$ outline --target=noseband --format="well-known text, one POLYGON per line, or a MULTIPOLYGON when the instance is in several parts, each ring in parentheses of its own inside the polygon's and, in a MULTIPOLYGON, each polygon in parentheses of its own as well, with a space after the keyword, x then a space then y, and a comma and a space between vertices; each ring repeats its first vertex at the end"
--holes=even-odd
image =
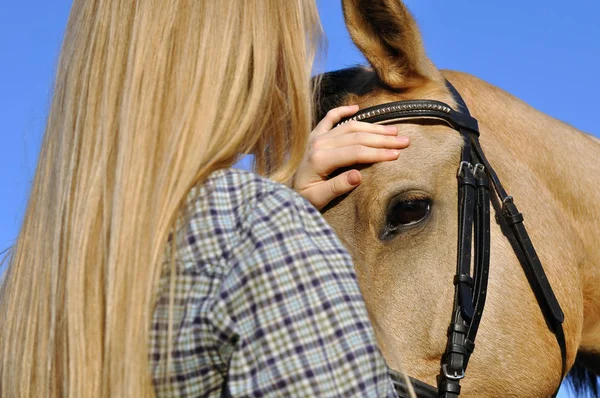
MULTIPOLYGON (((523 268, 550 330, 554 333, 560 349, 562 362, 561 381, 566 374, 566 343, 562 325, 564 316, 523 223, 523 217, 515 205, 512 197, 507 194, 494 170, 486 158, 479 142, 478 121, 472 117, 463 99, 450 82, 445 82, 462 112, 456 111, 445 103, 431 100, 412 100, 388 103, 364 109, 339 124, 353 120, 381 124, 388 124, 404 120, 432 118, 442 120, 461 134, 464 144, 457 172, 458 188, 458 240, 456 273, 453 280, 455 288, 451 322, 448 329, 446 350, 441 359, 441 368, 437 380, 437 388, 409 377, 418 397, 431 398, 439 397, 450 398, 458 397, 461 389, 460 382, 464 377, 470 357, 475 347, 475 340, 485 304, 489 274, 490 254, 490 186, 494 190, 501 209, 500 215, 510 229, 510 237, 518 244, 513 246, 520 256, 523 268), (474 255, 472 260, 471 253, 474 246, 474 255)), ((402 375, 390 369, 390 374, 399 397, 408 397, 408 390, 402 375)))

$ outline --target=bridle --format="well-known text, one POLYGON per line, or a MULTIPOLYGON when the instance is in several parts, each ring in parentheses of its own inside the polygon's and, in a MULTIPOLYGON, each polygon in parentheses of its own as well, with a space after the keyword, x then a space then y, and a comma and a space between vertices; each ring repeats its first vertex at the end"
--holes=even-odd
MULTIPOLYGON (((386 124, 409 119, 441 119, 461 134, 464 144, 457 173, 458 187, 458 241, 456 273, 453 281, 455 288, 452 317, 448 330, 446 350, 441 359, 441 369, 437 379, 437 388, 415 379, 409 378, 418 397, 431 398, 437 397, 454 398, 460 395, 460 380, 464 378, 468 363, 475 346, 475 340, 485 305, 489 273, 490 253, 490 201, 497 198, 500 208, 500 215, 509 228, 511 237, 516 243, 513 247, 517 254, 549 328, 554 334, 560 348, 562 365, 561 381, 566 373, 566 343, 562 325, 564 316, 523 223, 523 217, 515 205, 512 197, 508 195, 480 146, 478 122, 471 116, 467 106, 457 90, 447 80, 446 84, 462 112, 455 110, 445 103, 432 100, 409 100, 382 104, 361 110, 351 118, 343 120, 339 124, 354 120, 371 123, 386 124), (490 185, 498 197, 490 197, 490 185), (474 260, 470 257, 474 245, 474 260)), ((390 369, 390 374, 399 397, 408 397, 408 390, 402 375, 390 369)))

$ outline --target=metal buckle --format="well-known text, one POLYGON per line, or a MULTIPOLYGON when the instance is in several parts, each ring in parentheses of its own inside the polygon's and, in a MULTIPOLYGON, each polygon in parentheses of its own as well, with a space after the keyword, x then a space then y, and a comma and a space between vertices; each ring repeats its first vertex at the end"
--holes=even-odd
POLYGON ((485 170, 485 166, 483 164, 479 163, 478 163, 474 166, 473 170, 473 174, 476 176, 478 171, 484 172, 485 170))
POLYGON ((457 177, 461 177, 464 175, 464 171, 463 171, 465 167, 469 168, 472 172, 473 171, 473 167, 471 163, 466 161, 461 161, 459 165, 457 173, 457 177))
POLYGON ((454 375, 449 374, 447 366, 447 364, 442 364, 442 370, 443 374, 446 378, 450 380, 457 381, 463 379, 465 376, 464 369, 461 370, 461 375, 454 371, 454 375))

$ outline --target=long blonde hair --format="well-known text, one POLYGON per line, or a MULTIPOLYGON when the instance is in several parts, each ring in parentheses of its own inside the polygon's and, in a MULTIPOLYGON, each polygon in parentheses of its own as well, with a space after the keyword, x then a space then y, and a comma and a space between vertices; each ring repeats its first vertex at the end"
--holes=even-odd
POLYGON ((148 358, 148 334, 166 241, 184 199, 193 186, 202 182, 213 170, 231 166, 244 152, 255 156, 257 170, 283 182, 289 179, 300 162, 311 123, 310 70, 321 32, 314 1, 254 0, 74 0, 61 54, 51 110, 24 221, 0 293, 0 397, 141 397, 154 396, 148 358))

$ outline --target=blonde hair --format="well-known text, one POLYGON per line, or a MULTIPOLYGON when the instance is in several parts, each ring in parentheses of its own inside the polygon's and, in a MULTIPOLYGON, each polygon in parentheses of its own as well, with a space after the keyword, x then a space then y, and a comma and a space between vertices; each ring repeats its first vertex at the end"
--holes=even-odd
POLYGON ((242 154, 254 154, 257 170, 283 182, 289 179, 300 162, 311 123, 310 70, 321 32, 314 1, 250 0, 74 0, 58 67, 54 96, 26 214, 0 294, 0 397, 146 397, 154 395, 148 357, 148 334, 167 238, 188 192, 216 169, 232 166, 242 154))

